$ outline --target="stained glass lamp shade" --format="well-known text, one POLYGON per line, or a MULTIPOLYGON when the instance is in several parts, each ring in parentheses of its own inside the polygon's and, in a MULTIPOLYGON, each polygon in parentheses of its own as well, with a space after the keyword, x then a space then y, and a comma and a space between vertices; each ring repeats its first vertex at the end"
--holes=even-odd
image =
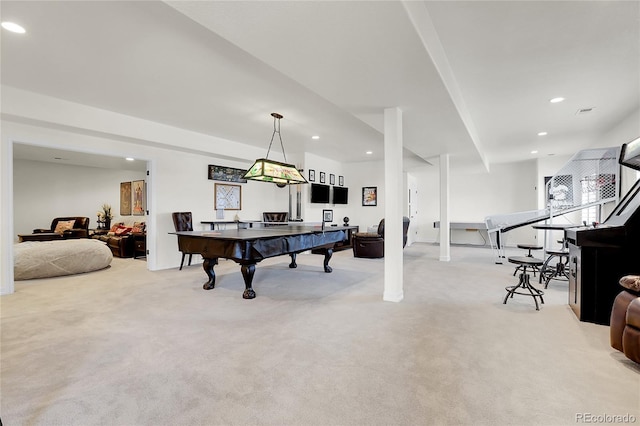
POLYGON ((268 157, 275 134, 277 133, 279 137, 285 160, 286 162, 286 156, 280 133, 280 119, 284 117, 276 112, 271 114, 274 118, 274 129, 266 158, 257 159, 244 176, 245 179, 255 180, 273 183, 279 185, 308 183, 306 180, 294 165, 268 159, 268 157))

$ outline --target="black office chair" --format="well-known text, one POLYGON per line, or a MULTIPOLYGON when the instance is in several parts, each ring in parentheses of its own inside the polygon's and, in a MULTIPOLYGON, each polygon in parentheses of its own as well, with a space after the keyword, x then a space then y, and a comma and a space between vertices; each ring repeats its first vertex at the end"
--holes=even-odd
MULTIPOLYGON (((193 231, 192 212, 173 212, 172 215, 174 226, 176 231, 193 231)), ((182 252, 182 257, 180 267, 180 271, 183 267, 184 261, 187 254, 189 255, 188 266, 192 265, 191 264, 193 254, 201 254, 199 253, 189 252, 188 248, 181 246, 180 239, 178 239, 179 247, 179 251, 182 252)))

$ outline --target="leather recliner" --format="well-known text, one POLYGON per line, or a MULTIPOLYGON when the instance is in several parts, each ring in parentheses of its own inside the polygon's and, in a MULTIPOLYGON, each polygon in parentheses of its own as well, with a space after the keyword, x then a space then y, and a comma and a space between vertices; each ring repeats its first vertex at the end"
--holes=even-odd
MULTIPOLYGON (((355 233, 353 236, 353 249, 354 257, 365 258, 380 258, 384 257, 384 245, 385 223, 385 219, 382 219, 378 226, 377 233, 355 233)), ((406 215, 403 219, 403 249, 406 245, 408 236, 408 230, 410 223, 410 219, 406 215)))
POLYGON ((33 234, 44 233, 54 233, 57 227, 59 222, 75 221, 70 229, 65 229, 62 233, 63 238, 67 239, 80 238, 88 238, 89 234, 89 225, 90 219, 87 217, 57 217, 52 220, 50 228, 46 229, 41 228, 33 230, 33 234))
POLYGON ((616 296, 612 309, 610 321, 610 339, 612 347, 624 353, 627 358, 640 364, 640 276, 625 276, 620 279, 620 285, 625 289, 616 296))

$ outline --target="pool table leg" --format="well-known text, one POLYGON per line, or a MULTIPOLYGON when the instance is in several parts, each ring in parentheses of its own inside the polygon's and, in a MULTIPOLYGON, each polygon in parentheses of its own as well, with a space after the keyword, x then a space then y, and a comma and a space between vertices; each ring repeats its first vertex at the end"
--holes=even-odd
POLYGON ((218 258, 207 259, 209 258, 204 258, 203 264, 203 268, 209 279, 208 282, 203 285, 203 289, 208 290, 212 290, 215 286, 215 277, 214 266, 218 264, 218 258))
POLYGON ((331 248, 327 248, 325 252, 324 261, 324 270, 327 274, 332 272, 332 268, 329 266, 329 262, 331 258, 333 253, 333 249, 331 248))
POLYGON ((256 297, 256 294, 252 287, 252 282, 255 271, 255 264, 250 264, 244 265, 244 263, 241 267, 241 272, 243 276, 245 284, 246 289, 243 293, 243 299, 252 299, 256 297))
POLYGON ((297 254, 295 253, 291 253, 290 255, 291 259, 291 263, 289 264, 289 268, 297 268, 296 258, 297 254))

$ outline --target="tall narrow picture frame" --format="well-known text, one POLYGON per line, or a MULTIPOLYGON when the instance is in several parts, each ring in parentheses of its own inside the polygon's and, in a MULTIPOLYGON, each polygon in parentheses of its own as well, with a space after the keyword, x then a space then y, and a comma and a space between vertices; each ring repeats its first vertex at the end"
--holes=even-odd
POLYGON ((131 205, 132 197, 132 182, 121 182, 120 185, 120 216, 128 216, 132 214, 132 203, 131 205))
POLYGON ((365 206, 377 206, 377 187, 363 187, 362 190, 362 205, 365 206))
POLYGON ((132 186, 131 191, 133 200, 132 207, 132 214, 135 216, 144 216, 146 208, 146 189, 144 180, 138 180, 132 182, 132 186))

